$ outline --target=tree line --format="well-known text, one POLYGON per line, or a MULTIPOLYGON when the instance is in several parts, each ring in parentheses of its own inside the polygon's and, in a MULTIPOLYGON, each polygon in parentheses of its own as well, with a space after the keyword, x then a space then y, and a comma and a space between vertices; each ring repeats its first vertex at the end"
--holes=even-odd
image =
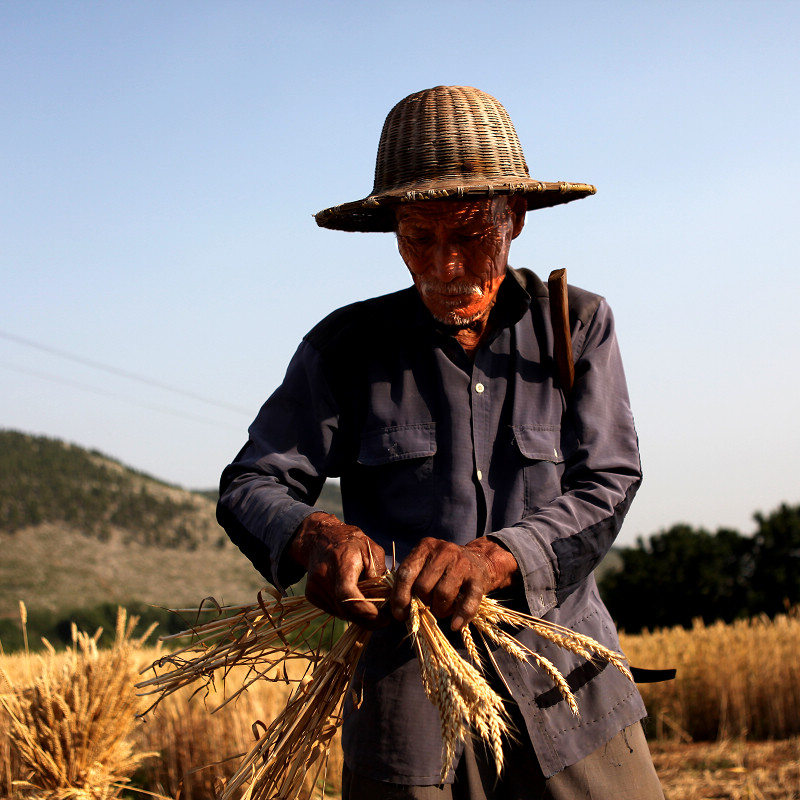
POLYGON ((634 634, 645 628, 652 629, 679 625, 689 627, 697 617, 707 623, 721 620, 726 622, 765 614, 771 617, 800 604, 800 506, 782 505, 768 515, 758 513, 753 516, 757 526, 754 536, 745 536, 732 529, 722 528, 713 533, 683 524, 677 524, 646 539, 639 537, 635 546, 615 549, 622 561, 620 569, 607 571, 599 582, 600 593, 619 627, 634 634))

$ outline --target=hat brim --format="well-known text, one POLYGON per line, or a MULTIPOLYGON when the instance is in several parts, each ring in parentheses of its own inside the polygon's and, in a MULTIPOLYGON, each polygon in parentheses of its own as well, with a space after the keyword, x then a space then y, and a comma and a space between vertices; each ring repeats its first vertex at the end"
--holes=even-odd
POLYGON ((364 199, 327 208, 315 214, 316 223, 323 228, 353 232, 390 232, 395 230, 394 207, 402 203, 449 199, 473 199, 501 195, 524 195, 527 200, 528 210, 533 210, 555 206, 596 194, 596 189, 593 185, 580 183, 531 181, 522 182, 485 184, 469 187, 453 185, 438 185, 434 188, 397 190, 369 196, 364 199))

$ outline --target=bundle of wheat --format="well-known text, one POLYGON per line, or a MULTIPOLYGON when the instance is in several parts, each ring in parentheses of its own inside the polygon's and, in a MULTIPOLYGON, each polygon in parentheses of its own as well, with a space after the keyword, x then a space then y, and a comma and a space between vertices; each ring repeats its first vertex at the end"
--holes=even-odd
POLYGON ((9 718, 8 736, 17 758, 28 779, 15 782, 15 790, 23 796, 53 800, 109 800, 118 796, 141 761, 153 754, 134 753, 130 738, 141 703, 130 689, 137 671, 135 651, 153 628, 134 641, 131 636, 138 619, 127 620, 125 612, 120 610, 117 623, 116 640, 111 650, 97 651, 99 631, 92 637, 73 628, 73 644, 63 656, 50 646, 46 655, 41 658, 35 679, 31 670, 31 686, 18 686, 6 673, 1 676, 13 691, 0 697, 9 718))
MULTIPOLYGON (((479 670, 463 659, 440 629, 432 612, 416 598, 412 598, 408 629, 419 661, 423 686, 427 696, 439 711, 443 746, 443 755, 440 781, 445 782, 460 743, 472 730, 491 747, 499 775, 503 765, 502 739, 509 734, 509 726, 502 699, 490 686, 479 670)), ((462 629, 462 636, 468 653, 476 665, 481 665, 477 649, 467 626, 462 629)))
POLYGON ((239 687, 212 710, 217 710, 233 700, 257 680, 291 682, 285 665, 292 660, 303 662, 309 669, 323 657, 326 643, 332 644, 337 620, 299 596, 284 598, 274 589, 267 587, 258 593, 256 605, 222 607, 211 598, 206 599, 199 609, 176 609, 176 614, 217 612, 217 618, 172 635, 161 637, 162 642, 181 640, 191 635, 191 643, 165 655, 141 672, 154 671, 154 677, 136 684, 146 694, 158 695, 148 712, 162 699, 185 686, 212 684, 218 677, 225 683, 232 668, 248 667, 239 687), (169 671, 158 672, 165 666, 169 671))
MULTIPOLYGON (((253 725, 257 740, 222 793, 222 800, 231 800, 249 781, 242 800, 264 800, 274 797, 290 800, 298 794, 306 772, 324 770, 331 740, 341 722, 345 693, 371 632, 352 624, 329 651, 308 643, 308 632, 333 625, 334 619, 302 597, 284 599, 272 591, 272 602, 266 602, 261 592, 256 605, 218 608, 219 618, 176 635, 194 637, 191 643, 149 665, 155 675, 137 685, 146 694, 156 694, 152 707, 177 689, 198 682, 203 686, 213 682, 218 671, 224 682, 234 666, 247 665, 246 679, 218 708, 260 679, 292 681, 284 667, 288 659, 307 659, 309 668, 301 677, 284 710, 267 726, 260 722, 253 725)), ((493 755, 499 775, 503 765, 502 740, 511 732, 501 696, 488 686, 469 625, 461 629, 465 648, 474 665, 463 659, 444 635, 431 611, 414 597, 408 624, 411 641, 418 657, 424 690, 439 711, 443 743, 442 782, 449 773, 460 742, 472 734, 484 739, 493 755)), ((508 610, 492 599, 485 598, 471 624, 491 654, 491 642, 520 660, 533 662, 550 676, 574 713, 578 715, 578 705, 564 677, 551 662, 516 640, 505 628, 530 628, 542 637, 589 660, 606 660, 632 680, 623 657, 584 635, 519 612, 508 610)), ((361 582, 358 587, 366 598, 381 607, 389 598, 395 573, 387 572, 383 576, 361 582)))

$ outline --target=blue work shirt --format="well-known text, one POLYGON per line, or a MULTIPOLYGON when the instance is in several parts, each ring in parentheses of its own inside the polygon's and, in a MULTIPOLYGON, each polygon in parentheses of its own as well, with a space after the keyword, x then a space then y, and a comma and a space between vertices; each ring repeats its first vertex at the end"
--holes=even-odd
MULTIPOLYGON (((490 318, 490 333, 470 359, 450 331, 433 321, 413 288, 348 306, 331 314, 305 337, 290 364, 283 383, 265 403, 251 427, 249 442, 222 475, 218 519, 241 549, 279 589, 299 579, 302 571, 283 554, 296 529, 311 512, 326 477, 340 477, 345 521, 359 527, 400 561, 423 536, 464 544, 484 534, 498 540, 517 558, 523 587, 503 600, 619 649, 615 627, 598 594, 593 571, 613 543, 641 479, 638 445, 611 310, 603 298, 572 286, 569 292, 576 383, 567 398, 557 383, 547 286, 533 273, 509 268, 490 318)), ((349 702, 343 732, 344 759, 351 771, 377 780, 416 785, 439 783, 441 744, 437 711, 425 696, 404 624, 394 623, 373 633, 353 684, 358 703, 349 702)), ((517 703, 546 777, 581 759, 646 714, 637 688, 612 667, 597 667, 525 630, 516 637, 553 662, 573 687, 582 716, 575 718, 545 673, 500 651, 494 654, 505 688, 517 703)))

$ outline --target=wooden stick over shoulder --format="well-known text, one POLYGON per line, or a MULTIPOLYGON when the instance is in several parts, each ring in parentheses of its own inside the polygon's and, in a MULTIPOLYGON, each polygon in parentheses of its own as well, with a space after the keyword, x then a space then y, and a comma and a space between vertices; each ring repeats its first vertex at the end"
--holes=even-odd
POLYGON ((554 354, 560 385, 565 394, 571 391, 574 381, 574 366, 569 315, 566 270, 562 268, 552 271, 548 279, 549 301, 554 341, 554 354))

